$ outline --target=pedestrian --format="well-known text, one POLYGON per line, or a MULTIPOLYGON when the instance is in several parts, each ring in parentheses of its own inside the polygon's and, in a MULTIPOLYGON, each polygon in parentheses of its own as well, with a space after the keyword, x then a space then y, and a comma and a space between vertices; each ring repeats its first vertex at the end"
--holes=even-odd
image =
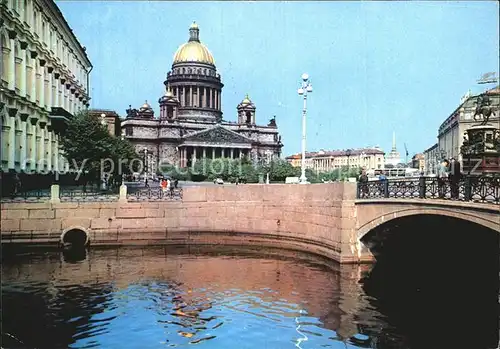
POLYGON ((446 195, 446 183, 448 179, 449 160, 445 159, 444 159, 440 165, 438 169, 438 176, 437 180, 438 186, 438 194, 439 198, 444 199, 446 195))
POLYGON ((451 161, 449 175, 450 187, 451 193, 451 197, 454 201, 459 199, 459 186, 462 175, 461 170, 460 162, 458 161, 454 158, 452 158, 451 161))
POLYGON ((362 198, 368 196, 368 177, 366 173, 366 170, 362 170, 362 172, 360 176, 359 181, 360 197, 362 198))
POLYGON ((164 179, 162 179, 161 184, 161 186, 163 194, 164 196, 167 192, 167 181, 164 179))

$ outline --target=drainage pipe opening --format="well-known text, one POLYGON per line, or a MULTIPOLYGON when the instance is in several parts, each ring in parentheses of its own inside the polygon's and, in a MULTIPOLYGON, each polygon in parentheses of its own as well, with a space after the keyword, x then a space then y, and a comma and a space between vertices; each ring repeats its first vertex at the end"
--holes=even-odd
POLYGON ((76 228, 65 231, 61 236, 61 241, 60 241, 64 248, 83 248, 87 246, 89 242, 88 234, 85 230, 76 228))

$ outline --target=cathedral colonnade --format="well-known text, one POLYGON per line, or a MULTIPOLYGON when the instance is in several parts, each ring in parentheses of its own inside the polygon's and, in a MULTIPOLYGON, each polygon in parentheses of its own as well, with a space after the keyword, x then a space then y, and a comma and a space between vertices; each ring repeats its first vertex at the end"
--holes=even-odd
POLYGON ((81 46, 59 11, 56 4, 50 0, 41 0, 9 1, 1 5, 3 25, 0 31, 2 66, 1 72, 0 109, 2 131, 2 170, 31 171, 39 172, 63 170, 67 167, 64 163, 58 148, 64 120, 89 106, 88 79, 92 66, 85 52, 85 48, 81 46))
POLYGON ((251 148, 243 146, 233 145, 235 146, 205 145, 194 145, 185 144, 180 146, 179 147, 179 167, 183 168, 194 165, 197 160, 206 159, 217 159, 221 158, 236 159, 242 158, 246 156, 250 156, 251 148))

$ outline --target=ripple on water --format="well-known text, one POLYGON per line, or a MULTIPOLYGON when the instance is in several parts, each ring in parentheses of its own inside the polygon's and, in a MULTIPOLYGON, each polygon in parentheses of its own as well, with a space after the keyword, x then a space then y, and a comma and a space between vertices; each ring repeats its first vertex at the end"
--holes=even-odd
MULTIPOLYGON (((207 256, 166 255, 127 249, 121 257, 119 250, 90 251, 87 261, 70 265, 55 258, 31 259, 27 265, 16 265, 16 273, 10 271, 10 276, 3 284, 7 297, 17 304, 25 303, 24 309, 33 309, 28 303, 35 300, 40 304, 33 314, 36 320, 29 324, 22 336, 35 346, 52 347, 46 341, 40 345, 41 334, 37 332, 30 338, 28 333, 45 320, 53 330, 52 335, 65 342, 66 348, 161 348, 165 347, 186 348, 192 347, 221 349, 268 348, 312 348, 335 347, 336 328, 325 323, 338 325, 341 313, 336 302, 342 299, 338 289, 339 277, 334 271, 299 262, 260 257, 250 258, 207 256), (280 271, 277 281, 276 270, 280 271), (50 313, 47 318, 43 311, 50 313)), ((23 332, 23 328, 9 322, 10 328, 23 332)), ((14 308, 8 308, 8 314, 14 314, 14 308)))

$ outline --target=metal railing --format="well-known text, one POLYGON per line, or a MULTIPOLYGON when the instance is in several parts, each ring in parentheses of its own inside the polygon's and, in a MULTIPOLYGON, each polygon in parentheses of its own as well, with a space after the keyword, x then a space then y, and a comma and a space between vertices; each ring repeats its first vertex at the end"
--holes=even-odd
POLYGON ((60 187, 59 193, 59 197, 61 202, 70 202, 93 201, 91 202, 100 201, 104 202, 113 201, 117 201, 119 198, 119 188, 103 189, 96 185, 91 186, 82 186, 64 187, 60 187))
POLYGON ((42 189, 24 190, 21 188, 10 193, 3 195, 5 193, 2 193, 1 202, 44 202, 50 199, 51 195, 50 189, 42 189))
POLYGON ((171 201, 182 200, 183 196, 183 192, 182 188, 176 188, 172 190, 168 190, 164 191, 161 187, 157 187, 153 188, 140 188, 127 194, 127 201, 171 201))
POLYGON ((500 176, 465 176, 456 182, 435 177, 424 177, 405 179, 392 180, 370 181, 365 183, 357 182, 357 199, 409 198, 430 199, 439 199, 456 200, 498 204, 500 203, 500 176))

